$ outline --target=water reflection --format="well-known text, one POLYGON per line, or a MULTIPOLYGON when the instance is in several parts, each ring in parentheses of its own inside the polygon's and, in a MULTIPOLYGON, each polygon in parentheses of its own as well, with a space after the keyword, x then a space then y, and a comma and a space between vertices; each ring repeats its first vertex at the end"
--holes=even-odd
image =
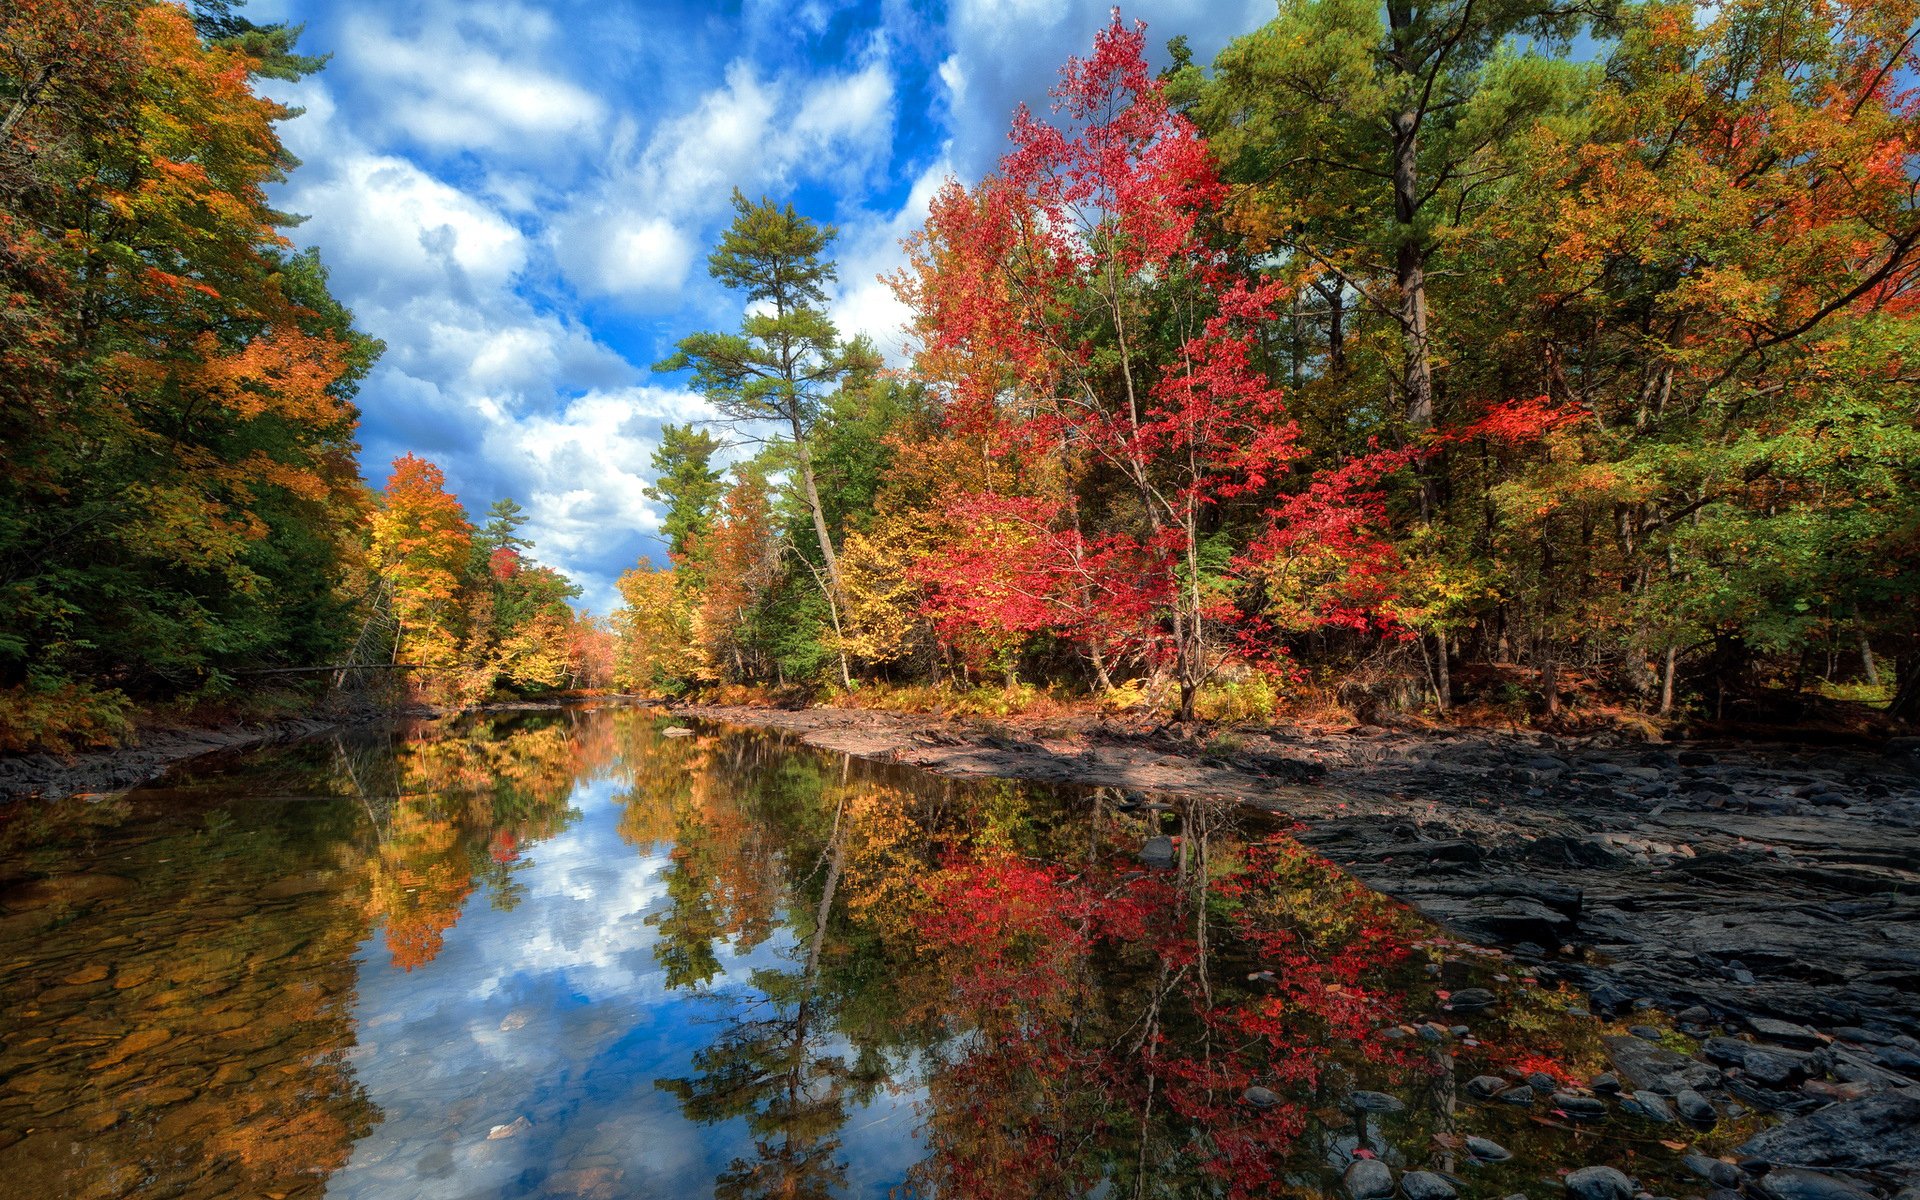
POLYGON ((1112 794, 954 781, 853 763, 738 730, 667 738, 655 716, 615 709, 384 731, 245 757, 115 801, 14 810, 0 828, 0 1006, 0 1194, 411 1197, 1247 1195, 1326 1188, 1356 1155, 1458 1173, 1463 1195, 1503 1195, 1592 1154, 1655 1175, 1671 1153, 1643 1130, 1610 1130, 1600 1151, 1519 1112, 1461 1108, 1452 1081, 1477 1073, 1584 1072, 1596 1064, 1596 1031, 1561 1014, 1570 999, 1529 985, 1498 959, 1447 943, 1410 916, 1225 806, 1167 808, 1112 794), (1473 1168, 1457 1152, 1466 1133, 1498 1137, 1527 1168, 1473 1168), (1450 989, 1490 986, 1499 1001, 1473 1017, 1445 1011, 1450 989))

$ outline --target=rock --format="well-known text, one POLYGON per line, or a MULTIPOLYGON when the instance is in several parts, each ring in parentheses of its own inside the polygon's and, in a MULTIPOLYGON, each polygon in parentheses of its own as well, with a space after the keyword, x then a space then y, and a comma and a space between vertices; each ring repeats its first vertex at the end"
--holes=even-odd
POLYGON ((1574 1200, 1634 1200, 1636 1190, 1632 1181, 1616 1168, 1602 1166, 1590 1166, 1573 1171, 1566 1176, 1564 1182, 1568 1195, 1574 1200))
POLYGON ((1782 1168, 1770 1172, 1759 1182, 1759 1191, 1773 1200, 1872 1200, 1872 1193, 1845 1179, 1800 1168, 1782 1168))
POLYGON ((1385 1093, 1370 1091, 1356 1091, 1347 1097, 1349 1106, 1357 1111, 1380 1113, 1396 1113, 1405 1112, 1406 1104, 1396 1097, 1385 1093))
POLYGON ((1920 1172, 1920 1093, 1905 1089, 1890 1091, 1856 1100, 1835 1104, 1758 1133, 1737 1149, 1742 1160, 1776 1165, 1909 1175, 1920 1172))
POLYGON ((1611 1073, 1603 1073, 1593 1077, 1589 1083, 1590 1089, 1597 1093, 1612 1095, 1619 1093, 1622 1089, 1619 1079, 1611 1073))
POLYGON ((674 738, 695 736, 696 731, 688 727, 667 727, 660 731, 663 736, 674 738))
POLYGON ((1699 1093, 1689 1088, 1678 1091, 1674 1096, 1674 1106, 1682 1117, 1695 1125, 1710 1126, 1716 1123, 1717 1115, 1713 1105, 1699 1093))
POLYGON ((1652 1091, 1640 1090, 1633 1093, 1631 1104, 1642 1116, 1662 1124, 1674 1121, 1674 1112, 1661 1097, 1652 1091))
POLYGON ((509 1124, 501 1124, 491 1127, 487 1135, 487 1140, 500 1140, 517 1136, 530 1130, 533 1125, 522 1114, 509 1124))
POLYGON ((1496 998, 1491 991, 1481 988, 1468 988, 1452 993, 1447 1002, 1447 1007, 1453 1011, 1466 1012, 1480 1011, 1492 1007, 1496 1002, 1496 998))
POLYGON ((1281 1102, 1279 1095, 1266 1087, 1256 1085, 1249 1087, 1243 1091, 1242 1096, 1243 1101, 1256 1108, 1265 1109, 1278 1106, 1281 1102))
POLYGON ((1757 1049, 1750 1043, 1727 1037, 1714 1037, 1706 1040, 1702 1046, 1702 1052, 1709 1061, 1722 1066, 1735 1066, 1744 1067, 1747 1055, 1757 1049))
POLYGON ((1534 1103, 1536 1096, 1535 1089, 1528 1085, 1519 1085, 1503 1091, 1498 1097, 1501 1102, 1521 1106, 1529 1106, 1534 1103))
POLYGON ((1602 1039, 1607 1053, 1616 1071, 1636 1090, 1658 1088, 1664 1079, 1692 1068, 1708 1069, 1687 1056, 1632 1036, 1612 1035, 1602 1039))
POLYGON ((1758 1036, 1772 1042, 1799 1049, 1817 1049, 1825 1043, 1813 1029, 1801 1025, 1768 1017, 1750 1016, 1745 1019, 1746 1026, 1758 1036))
POLYGON ((93 1064, 93 1069, 98 1070, 113 1066, 168 1042, 172 1036, 170 1031, 162 1028, 152 1028, 134 1032, 121 1039, 105 1057, 93 1064))
POLYGON ((1605 1103, 1594 1097, 1583 1096, 1567 1092, 1554 1092, 1551 1098, 1552 1106, 1569 1117, 1578 1120, 1594 1120, 1605 1119, 1608 1111, 1605 1103))
POLYGON ((1172 838, 1165 836, 1155 836, 1147 839, 1141 851, 1142 862, 1149 867, 1164 869, 1174 866, 1176 856, 1172 838))
POLYGON ((1483 1075, 1470 1078, 1464 1086, 1470 1096, 1481 1099, 1491 1099, 1507 1089, 1507 1081, 1497 1076, 1483 1075))
POLYGON ((1466 1139, 1466 1147, 1471 1157, 1478 1161, 1491 1163, 1508 1161, 1512 1156, 1511 1152, 1499 1144, 1483 1137, 1469 1135, 1466 1139))
POLYGON ((1664 1035, 1663 1031, 1655 1027, 1643 1025, 1631 1025, 1629 1029, 1629 1034, 1637 1038, 1652 1042, 1659 1042, 1664 1035))
POLYGON ((1759 1049, 1755 1049, 1748 1052, 1742 1064, 1745 1074, 1753 1080, 1769 1088, 1782 1088, 1797 1082, 1807 1075, 1802 1064, 1779 1054, 1759 1049))
POLYGON ((1376 1159, 1357 1159, 1345 1171, 1342 1181, 1343 1189, 1350 1200, 1380 1200, 1393 1194, 1394 1186, 1391 1170, 1386 1164, 1376 1159))
MULTIPOLYGON (((1412 1171, 1403 1175, 1400 1185, 1401 1194, 1408 1200, 1454 1200, 1458 1193, 1453 1185, 1440 1175, 1429 1171, 1412 1171)), ((1781 1200, 1801 1200, 1798 1196, 1781 1200)))

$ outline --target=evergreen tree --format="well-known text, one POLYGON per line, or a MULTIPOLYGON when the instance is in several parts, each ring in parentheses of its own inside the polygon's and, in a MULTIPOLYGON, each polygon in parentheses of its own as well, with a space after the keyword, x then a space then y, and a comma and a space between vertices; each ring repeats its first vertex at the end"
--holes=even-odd
POLYGON ((660 525, 675 562, 687 558, 693 540, 711 528, 714 511, 724 490, 722 473, 711 464, 713 456, 723 444, 707 431, 669 424, 662 427, 662 441, 650 460, 657 474, 656 482, 642 490, 647 499, 666 504, 668 510, 660 525))

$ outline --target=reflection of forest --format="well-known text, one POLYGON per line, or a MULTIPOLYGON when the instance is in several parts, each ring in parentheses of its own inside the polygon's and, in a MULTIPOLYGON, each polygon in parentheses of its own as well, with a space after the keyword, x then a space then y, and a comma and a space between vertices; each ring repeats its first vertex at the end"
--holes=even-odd
POLYGON ((611 726, 606 722, 563 713, 508 721, 483 719, 450 732, 437 729, 354 749, 340 748, 341 774, 366 797, 378 831, 378 846, 368 866, 370 915, 384 919, 386 941, 394 965, 410 970, 434 959, 473 890, 484 886, 494 907, 512 909, 522 894, 515 876, 527 866, 523 848, 560 832, 579 814, 569 806, 575 782, 611 760, 611 726))
POLYGON ((851 1112, 889 1086, 919 1090, 924 1158, 906 1181, 917 1193, 977 1196, 1077 1194, 1107 1181, 1133 1194, 1248 1193, 1272 1186, 1310 1149, 1379 1138, 1375 1130, 1328 1127, 1317 1115, 1342 1088, 1408 1086, 1430 1074, 1430 1058, 1377 1035, 1399 1021, 1405 986, 1424 977, 1403 910, 1357 887, 1283 838, 1251 837, 1220 807, 1149 811, 1104 794, 1072 795, 1010 783, 959 783, 797 751, 767 734, 741 732, 659 741, 628 725, 646 744, 623 753, 632 786, 622 797, 621 832, 634 845, 671 844, 667 907, 655 916, 656 956, 670 986, 708 993, 726 1010, 721 1032, 696 1054, 691 1076, 658 1081, 701 1124, 744 1120, 755 1146, 717 1180, 717 1196, 829 1196, 847 1185, 841 1138, 851 1112), (730 978, 722 955, 745 956, 782 930, 780 966, 730 978), (1142 870, 1138 849, 1154 833, 1173 835, 1178 859, 1165 871, 1142 870))
POLYGON ((1206 803, 1177 807, 1000 782, 958 782, 797 749, 769 733, 707 731, 666 738, 644 711, 545 714, 434 725, 279 752, 253 774, 0 826, 25 868, 0 893, 1 1002, 17 1017, 0 1037, 0 1170, 17 1167, 43 1194, 117 1194, 136 1168, 174 1194, 313 1194, 379 1116, 347 1068, 357 947, 380 927, 391 963, 410 971, 432 961, 466 906, 480 895, 511 909, 541 843, 569 828, 582 784, 615 788, 618 834, 641 851, 665 849, 664 895, 647 916, 661 982, 687 1002, 719 1014, 686 1071, 657 1081, 689 1121, 740 1130, 740 1151, 718 1175, 715 1196, 822 1198, 858 1187, 870 1104, 912 1105, 921 1159, 905 1173, 906 1192, 943 1196, 1248 1195, 1326 1187, 1335 1165, 1359 1151, 1452 1168, 1454 1074, 1544 1065, 1561 1046, 1553 1019, 1515 983, 1472 1046, 1417 1037, 1408 1014, 1435 1012, 1437 987, 1487 975, 1308 853, 1206 803), (1391 1130, 1340 1099, 1357 1086, 1406 1096, 1414 1108, 1391 1130))

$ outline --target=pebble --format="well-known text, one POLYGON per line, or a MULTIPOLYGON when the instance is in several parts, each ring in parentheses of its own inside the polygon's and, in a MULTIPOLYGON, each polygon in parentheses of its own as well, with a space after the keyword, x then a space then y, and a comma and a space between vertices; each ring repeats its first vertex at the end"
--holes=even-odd
POLYGON ((1636 1190, 1631 1180, 1615 1168, 1604 1166, 1589 1166, 1569 1173, 1565 1178, 1565 1187, 1572 1200, 1633 1200, 1636 1190))
POLYGON ((1406 1200, 1454 1200, 1458 1192, 1447 1179, 1436 1173, 1428 1171, 1411 1171, 1401 1178, 1400 1189, 1406 1200))

